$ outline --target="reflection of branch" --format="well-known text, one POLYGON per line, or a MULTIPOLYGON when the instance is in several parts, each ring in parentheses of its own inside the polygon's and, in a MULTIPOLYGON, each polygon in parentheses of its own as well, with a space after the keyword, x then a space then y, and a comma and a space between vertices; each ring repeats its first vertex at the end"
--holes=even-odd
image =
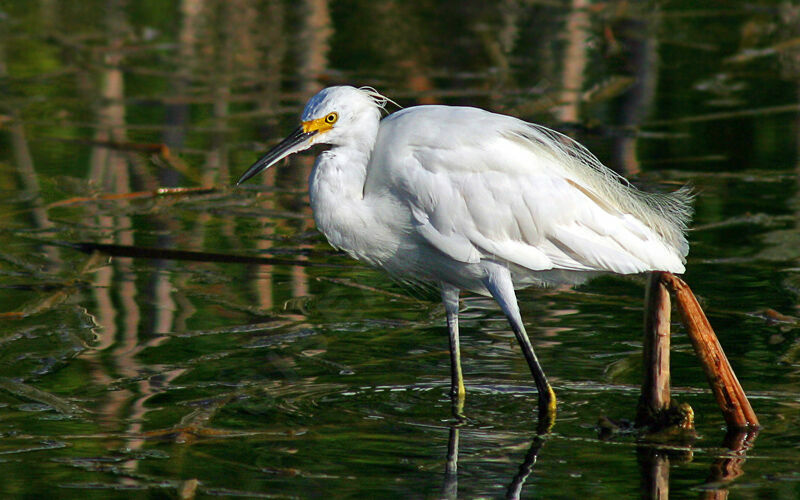
POLYGON ((670 463, 679 464, 691 462, 693 458, 693 448, 671 447, 663 447, 653 446, 644 443, 636 447, 637 459, 641 475, 641 485, 642 499, 669 499, 669 473, 670 463))
MULTIPOLYGON (((11 133, 12 150, 14 155, 15 165, 25 190, 32 193, 39 193, 40 189, 33 162, 24 127, 20 119, 19 114, 16 109, 12 109, 9 114, 11 122, 9 129, 11 133)), ((5 47, 0 44, 0 78, 7 78, 7 66, 5 62, 5 47)))
MULTIPOLYGON (((11 134, 11 142, 15 166, 24 191, 34 196, 32 203, 32 215, 35 226, 42 229, 51 229, 54 225, 48 216, 47 210, 42 205, 42 199, 40 195, 40 187, 24 126, 17 109, 10 109, 11 123, 9 127, 11 134)), ((61 260, 57 250, 53 248, 46 250, 48 266, 52 268, 57 266, 61 260)), ((5 53, 4 46, 0 45, 0 78, 7 77, 7 67, 5 63, 5 53)))
POLYGON ((800 111, 800 104, 793 103, 788 104, 755 108, 733 111, 718 112, 692 116, 685 116, 680 118, 649 121, 643 124, 644 127, 661 127, 669 125, 715 121, 730 119, 736 119, 744 117, 765 116, 786 113, 794 113, 800 111))
POLYGON ((45 243, 68 247, 87 253, 98 252, 109 256, 169 260, 208 262, 243 263, 266 265, 279 265, 309 267, 307 266, 346 268, 350 266, 341 266, 333 264, 319 263, 307 261, 272 258, 183 250, 176 250, 128 245, 109 244, 90 242, 60 242, 54 241, 45 243))
MULTIPOLYGON (((415 298, 409 294, 402 294, 394 293, 389 291, 355 282, 351 280, 321 276, 318 280, 337 284, 338 285, 345 286, 368 291, 372 293, 380 294, 390 298, 402 300, 408 302, 416 302, 415 298)), ((409 290, 409 292, 413 292, 415 290, 409 290)))
MULTIPOLYGON (((629 52, 628 63, 632 69, 630 89, 626 89, 625 97, 621 100, 620 125, 629 130, 638 130, 642 120, 652 106, 658 79, 659 60, 658 55, 658 44, 659 40, 657 36, 660 18, 657 8, 652 14, 641 20, 626 20, 628 31, 633 34, 625 41, 629 52)), ((640 161, 637 154, 637 138, 623 135, 614 139, 614 162, 627 174, 640 173, 640 161)))
POLYGON ((303 93, 310 95, 320 90, 319 79, 328 68, 328 53, 330 49, 330 40, 334 33, 329 6, 329 0, 303 0, 302 4, 305 11, 297 40, 302 46, 298 70, 303 86, 303 93))
POLYGON ((82 282, 81 281, 82 277, 91 272, 94 272, 102 260, 98 254, 92 254, 85 262, 83 266, 67 281, 59 285, 59 287, 54 293, 36 301, 32 304, 26 306, 17 311, 13 311, 0 313, 0 318, 5 319, 22 319, 52 309, 57 305, 63 303, 72 293, 81 289, 82 282))
POLYGON ((20 382, 4 377, 0 377, 0 388, 22 398, 38 402, 49 406, 54 410, 64 415, 74 416, 87 413, 87 411, 74 403, 63 399, 51 393, 39 389, 34 386, 20 382))
POLYGON ((642 447, 637 448, 637 457, 640 467, 642 479, 642 498, 646 498, 656 500, 665 500, 669 498, 669 457, 666 451, 652 448, 642 447))
POLYGON ((730 451, 730 456, 720 458, 712 464, 709 476, 705 483, 706 487, 712 486, 714 489, 705 492, 703 498, 712 499, 716 499, 727 498, 727 491, 721 488, 744 474, 743 467, 746 460, 746 451, 752 447, 757 436, 759 430, 752 430, 750 431, 730 431, 725 437, 722 445, 730 451))
POLYGON ((579 121, 581 93, 583 89, 585 77, 585 70, 588 63, 587 48, 587 41, 589 29, 589 16, 588 9, 590 5, 590 0, 572 0, 564 31, 566 35, 567 43, 563 58, 562 93, 561 100, 563 104, 559 109, 559 119, 563 122, 575 123, 579 121))
POLYGON ((102 148, 117 152, 130 152, 154 155, 154 160, 162 160, 166 165, 175 170, 185 177, 192 180, 199 181, 199 176, 191 169, 186 164, 180 157, 173 155, 169 147, 164 143, 143 143, 131 142, 123 140, 114 140, 97 138, 93 139, 49 137, 43 137, 42 139, 64 143, 85 145, 102 148))

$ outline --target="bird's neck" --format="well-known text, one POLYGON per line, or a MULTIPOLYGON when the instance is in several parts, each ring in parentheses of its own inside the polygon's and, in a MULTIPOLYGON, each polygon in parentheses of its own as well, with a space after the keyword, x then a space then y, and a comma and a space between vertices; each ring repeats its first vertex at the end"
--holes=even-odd
POLYGON ((347 251, 352 254, 357 253, 358 240, 364 235, 365 222, 369 215, 363 197, 370 152, 364 148, 345 146, 338 146, 324 152, 317 158, 309 180, 309 197, 316 225, 334 247, 347 251))
POLYGON ((372 112, 362 114, 358 120, 351 125, 346 142, 334 145, 331 149, 322 153, 317 159, 309 181, 309 192, 313 210, 315 203, 343 203, 356 202, 363 199, 364 188, 369 160, 375 145, 380 125, 380 110, 376 107, 372 112))
POLYGON ((371 152, 347 146, 338 146, 320 154, 316 161, 309 180, 309 192, 313 207, 315 200, 329 196, 333 197, 332 202, 340 201, 346 202, 359 200, 363 198, 364 184, 366 179, 367 167, 371 152))

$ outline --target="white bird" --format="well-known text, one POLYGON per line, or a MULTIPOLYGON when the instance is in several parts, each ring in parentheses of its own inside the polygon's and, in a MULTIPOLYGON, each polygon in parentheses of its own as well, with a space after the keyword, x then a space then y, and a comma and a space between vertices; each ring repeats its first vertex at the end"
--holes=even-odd
POLYGON ((388 99, 373 89, 337 86, 324 89, 309 100, 302 114, 300 127, 250 167, 240 178, 237 185, 290 155, 322 143, 331 147, 318 155, 309 180, 310 201, 316 225, 333 246, 404 281, 438 285, 444 303, 450 339, 452 397, 462 402, 465 391, 460 363, 458 313, 461 289, 493 297, 504 312, 522 349, 538 389, 540 421, 553 422, 556 397, 538 361, 520 316, 515 290, 531 285, 576 284, 600 273, 632 274, 653 271, 683 272, 688 246, 685 234, 692 211, 690 190, 686 187, 670 194, 643 193, 604 165, 580 144, 548 128, 476 108, 430 105, 405 108, 380 119, 388 99))

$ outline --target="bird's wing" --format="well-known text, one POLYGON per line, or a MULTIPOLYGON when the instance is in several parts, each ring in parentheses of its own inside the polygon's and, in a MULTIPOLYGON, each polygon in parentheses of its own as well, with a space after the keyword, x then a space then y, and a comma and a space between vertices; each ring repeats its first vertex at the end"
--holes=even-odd
POLYGON ((617 208, 580 176, 562 166, 558 154, 523 136, 524 128, 530 125, 512 118, 475 109, 428 106, 409 109, 393 119, 394 115, 382 121, 364 192, 389 190, 410 208, 414 230, 431 245, 457 261, 474 263, 484 258, 499 259, 535 271, 557 269, 580 271, 610 271, 624 274, 655 270, 683 271, 682 256, 638 218, 617 208))

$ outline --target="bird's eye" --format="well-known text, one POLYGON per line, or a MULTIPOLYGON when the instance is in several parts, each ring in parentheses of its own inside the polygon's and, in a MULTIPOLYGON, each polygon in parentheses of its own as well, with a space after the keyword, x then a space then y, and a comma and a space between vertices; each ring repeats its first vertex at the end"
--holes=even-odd
POLYGON ((334 124, 338 119, 338 113, 334 112, 332 112, 327 115, 326 115, 324 119, 326 123, 330 124, 334 124))

